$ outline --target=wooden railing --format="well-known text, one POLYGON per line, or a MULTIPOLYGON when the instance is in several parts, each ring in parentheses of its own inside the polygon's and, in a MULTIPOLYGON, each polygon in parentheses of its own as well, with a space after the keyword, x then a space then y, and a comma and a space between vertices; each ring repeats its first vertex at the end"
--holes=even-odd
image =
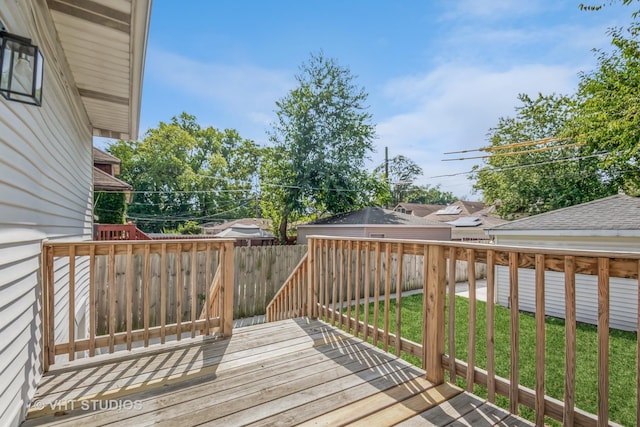
POLYGON ((229 337, 232 333, 234 286, 234 241, 221 239, 216 241, 126 242, 45 242, 43 249, 43 318, 44 366, 45 370, 56 361, 56 356, 66 355, 69 361, 79 357, 91 357, 102 351, 112 353, 120 348, 130 350, 135 346, 148 346, 153 339, 163 344, 170 336, 179 341, 186 333, 192 337, 214 333, 229 337), (102 335, 96 333, 98 302, 108 299, 108 332, 102 335), (97 292, 96 285, 97 265, 104 265, 108 283, 107 291, 97 292), (133 329, 133 307, 142 312, 143 326, 133 329), (168 294, 175 298, 175 313, 167 313, 168 294), (160 264, 158 276, 151 274, 151 263, 160 264), (190 266, 182 266, 183 254, 189 254, 190 266), (201 284, 210 290, 198 295, 197 290, 201 284), (124 323, 117 322, 118 313, 124 313, 124 323), (117 271, 115 267, 124 261, 124 271, 117 271), (166 322, 169 317, 173 323, 166 322))
MULTIPOLYGON (((536 425, 544 425, 546 417, 571 425, 601 426, 617 424, 609 420, 610 341, 610 278, 632 279, 635 287, 639 286, 640 253, 624 253, 566 250, 553 250, 466 243, 335 238, 314 236, 310 238, 306 263, 301 263, 275 297, 269 312, 269 321, 299 316, 301 312, 312 318, 320 318, 396 354, 405 353, 419 357, 430 381, 442 384, 447 370, 449 382, 462 382, 469 392, 477 385, 485 387, 488 401, 495 402, 497 394, 508 398, 508 410, 517 415, 522 407, 533 409, 536 425), (597 415, 576 408, 576 279, 592 280, 597 302, 597 369, 592 378, 597 378, 597 415), (421 325, 422 337, 412 341, 402 337, 407 322, 402 319, 401 294, 392 294, 391 287, 401 290, 403 279, 402 258, 406 255, 421 255, 425 258, 421 325), (521 335, 519 294, 526 289, 535 293, 535 381, 527 387, 520 383, 520 351, 521 335), (548 272, 560 272, 564 278, 565 316, 564 345, 557 348, 546 342, 545 290, 548 272), (468 319, 456 319, 455 270, 458 261, 467 261, 469 281, 468 319), (549 351, 564 352, 564 394, 552 397, 546 394, 549 369, 547 362, 549 351), (484 306, 485 325, 481 325, 476 294, 475 266, 478 261, 487 265, 487 298, 484 306), (509 354, 496 354, 496 311, 508 310, 509 354), (456 357, 456 326, 465 321, 470 332, 481 326, 487 329, 482 341, 473 333, 468 334, 465 361, 456 357), (508 308, 496 307, 497 270, 501 273, 509 294, 508 308), (509 361, 508 378, 497 375, 497 359, 509 361), (532 271, 535 279, 530 283, 518 282, 524 271, 532 271), (307 298, 291 298, 306 281, 307 298), (486 355, 486 364, 479 368, 476 361, 480 354, 486 355), (394 299, 394 311, 389 310, 394 299), (384 274, 378 274, 385 265, 384 274)), ((635 402, 636 413, 640 422, 640 378, 636 388, 622 394, 635 402)), ((637 376, 640 369, 640 348, 634 341, 637 365, 628 375, 637 376)))
POLYGON ((149 236, 137 228, 135 224, 96 224, 96 231, 95 240, 100 241, 125 240, 152 240, 149 236))
POLYGON ((307 255, 304 255, 280 289, 266 308, 266 316, 268 322, 304 316, 304 308, 307 304, 308 275, 307 260, 307 255))

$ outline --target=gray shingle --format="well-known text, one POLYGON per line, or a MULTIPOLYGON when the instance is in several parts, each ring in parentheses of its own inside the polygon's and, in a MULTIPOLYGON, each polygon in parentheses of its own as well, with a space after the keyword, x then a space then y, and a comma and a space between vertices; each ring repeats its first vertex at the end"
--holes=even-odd
POLYGON ((506 223, 492 228, 492 230, 625 230, 640 230, 640 198, 624 195, 615 195, 585 203, 540 214, 506 223))
POLYGON ((310 225, 344 225, 348 224, 352 225, 356 224, 361 225, 390 225, 394 224, 403 225, 421 225, 448 226, 448 225, 418 217, 376 207, 367 207, 356 211, 348 212, 321 219, 308 223, 310 225))

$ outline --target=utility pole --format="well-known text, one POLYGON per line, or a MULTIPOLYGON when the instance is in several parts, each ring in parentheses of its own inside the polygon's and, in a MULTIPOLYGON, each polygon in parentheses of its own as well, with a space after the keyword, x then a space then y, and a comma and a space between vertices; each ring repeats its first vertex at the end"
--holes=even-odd
POLYGON ((256 190, 255 197, 255 218, 259 218, 260 217, 259 200, 259 194, 256 190))
MULTIPOLYGON (((388 148, 386 145, 385 150, 385 164, 384 162, 385 168, 385 178, 387 182, 389 190, 391 196, 391 185, 389 175, 389 161, 388 152, 388 148)), ((387 205, 386 203, 385 208, 389 208, 388 203, 387 205)))
POLYGON ((389 166, 388 151, 388 147, 385 147, 385 177, 388 183, 389 183, 389 169, 388 171, 389 166))

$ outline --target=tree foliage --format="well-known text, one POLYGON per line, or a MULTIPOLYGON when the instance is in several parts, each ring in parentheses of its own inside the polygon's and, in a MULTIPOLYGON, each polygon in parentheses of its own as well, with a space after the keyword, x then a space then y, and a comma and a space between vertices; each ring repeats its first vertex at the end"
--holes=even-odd
POLYGON ((374 174, 383 175, 388 171, 387 181, 389 186, 390 196, 389 202, 390 206, 395 206, 399 203, 404 202, 408 202, 408 196, 414 184, 415 179, 423 174, 423 169, 412 160, 402 155, 398 155, 389 160, 387 164, 381 164, 373 170, 374 174))
POLYGON ((450 192, 441 191, 440 185, 433 186, 427 185, 416 185, 415 180, 424 174, 422 168, 412 160, 402 155, 398 155, 389 160, 388 164, 382 164, 375 168, 373 172, 384 177, 385 171, 389 170, 387 179, 389 187, 389 193, 388 206, 395 206, 400 203, 441 204, 446 205, 456 200, 456 197, 450 192))
POLYGON ((253 141, 242 139, 234 129, 221 131, 211 127, 201 128, 194 117, 183 112, 179 117, 175 117, 168 123, 161 122, 158 127, 149 130, 142 141, 118 141, 109 147, 108 152, 121 159, 121 178, 131 184, 136 191, 128 212, 129 218, 135 221, 146 232, 158 232, 164 229, 174 229, 189 220, 199 223, 254 215, 256 199, 253 186, 256 178, 260 149, 253 141))
MULTIPOLYGON (((633 12, 634 21, 627 28, 613 28, 609 30, 612 51, 596 50, 598 65, 595 70, 580 75, 581 80, 577 94, 579 113, 566 133, 575 138, 580 138, 587 142, 590 153, 603 153, 601 166, 609 178, 628 193, 638 194, 640 187, 640 42, 637 38, 640 33, 640 23, 635 20, 638 12, 633 12)), ((626 5, 631 1, 624 1, 626 5)))
POLYGON ((272 146, 266 150, 261 167, 261 205, 264 213, 278 225, 277 234, 285 241, 289 222, 305 215, 342 212, 368 205, 377 195, 381 185, 375 177, 363 170, 364 162, 372 150, 375 129, 366 105, 367 93, 355 84, 355 78, 348 69, 320 53, 311 55, 309 60, 300 67, 300 73, 296 76, 297 86, 276 103, 276 119, 268 135, 272 146))
POLYGON ((434 186, 426 185, 421 186, 417 185, 411 186, 408 193, 406 202, 410 203, 431 204, 447 205, 459 199, 452 194, 454 193, 442 191, 439 184, 434 186))
POLYGON ((124 224, 127 206, 126 201, 126 193, 122 192, 118 192, 114 193, 110 192, 94 192, 94 213, 97 218, 97 223, 108 224, 124 224))
POLYGON ((496 204, 498 213, 503 217, 510 218, 518 215, 543 212, 581 203, 606 196, 615 192, 615 186, 600 172, 598 159, 593 157, 575 161, 586 154, 585 148, 580 146, 566 147, 575 144, 574 140, 562 139, 563 132, 569 121, 573 120, 576 113, 576 105, 572 98, 560 95, 540 96, 532 100, 528 95, 520 95, 515 117, 500 118, 497 126, 488 131, 492 149, 491 155, 482 167, 476 167, 471 179, 475 179, 474 189, 482 191, 485 203, 496 204), (510 144, 539 140, 557 136, 557 141, 539 145, 526 145, 499 149, 510 144))

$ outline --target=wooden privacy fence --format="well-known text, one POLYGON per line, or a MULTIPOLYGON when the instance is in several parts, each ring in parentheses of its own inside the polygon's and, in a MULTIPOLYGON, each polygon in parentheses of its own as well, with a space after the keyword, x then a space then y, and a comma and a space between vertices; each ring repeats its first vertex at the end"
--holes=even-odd
MULTIPOLYGON (((444 382, 446 370, 452 383, 461 378, 468 391, 474 391, 474 385, 485 386, 489 402, 496 402, 496 394, 507 397, 510 412, 518 414, 523 406, 534 411, 536 425, 545 425, 545 417, 560 421, 567 426, 579 425, 594 426, 617 425, 609 420, 610 336, 609 278, 617 277, 637 280, 639 288, 640 253, 622 253, 514 247, 478 244, 431 241, 410 241, 340 238, 314 236, 309 239, 309 249, 307 257, 290 276, 268 309, 268 320, 291 318, 304 314, 312 318, 319 318, 397 354, 404 352, 420 358, 428 380, 437 384, 444 382), (576 408, 576 370, 577 350, 575 282, 577 273, 595 277, 598 291, 597 370, 591 377, 597 379, 597 415, 576 408), (423 258, 422 336, 419 343, 403 338, 402 300, 392 289, 402 290, 405 279, 404 268, 381 269, 383 264, 390 265, 394 255, 400 258, 409 254, 423 258), (520 346, 521 336, 519 304, 519 272, 522 268, 535 271, 535 379, 533 385, 520 384, 520 346), (546 341, 545 302, 545 271, 561 272, 565 279, 565 303, 564 348, 550 350, 546 341), (497 375, 495 283, 497 266, 505 266, 509 272, 510 301, 508 310, 509 334, 509 351, 499 359, 508 361, 508 378, 497 375), (479 341, 474 333, 468 334, 465 360, 457 359, 456 326, 466 322, 469 331, 475 331, 481 320, 476 296, 476 263, 487 265, 487 295, 484 321, 486 330, 485 339, 479 341), (469 277, 468 319, 456 319, 456 301, 454 280, 456 264, 466 261, 469 277), (564 394, 552 397, 546 394, 551 367, 547 365, 548 351, 563 351, 564 394), (486 364, 480 368, 476 362, 479 354, 486 355, 486 364), (392 297, 396 300, 394 312, 390 310, 392 297), (356 303, 360 294, 365 297, 362 303, 356 303)), ((629 399, 635 399, 636 413, 640 422, 640 356, 640 345, 635 341, 636 367, 630 374, 637 377, 636 390, 628 390, 629 399)))
POLYGON ((44 280, 43 285, 43 318, 45 371, 58 355, 66 355, 72 361, 80 351, 94 357, 97 349, 107 348, 110 353, 114 352, 117 345, 125 345, 128 351, 137 343, 148 347, 150 339, 159 339, 163 344, 167 336, 174 335, 178 341, 185 332, 192 336, 218 332, 224 336, 231 336, 233 316, 234 268, 233 240, 222 240, 153 242, 85 242, 45 243, 43 249, 44 280), (182 268, 189 253, 189 269, 182 268), (86 326, 78 327, 83 318, 87 318, 86 326), (152 265, 158 266, 155 273, 152 269, 152 265), (104 328, 97 327, 102 321, 104 328), (82 268, 83 274, 76 274, 82 268), (168 304, 171 298, 175 304, 168 304))
POLYGON ((307 251, 307 245, 235 247, 235 285, 234 318, 250 317, 265 314, 267 305, 307 251))
MULTIPOLYGON (((234 247, 234 296, 233 313, 234 319, 265 314, 265 307, 307 250, 306 246, 280 246, 234 247)), ((160 317, 160 308, 166 305, 166 322, 171 323, 176 321, 177 311, 176 307, 179 301, 185 301, 189 298, 186 287, 179 296, 174 285, 179 277, 182 283, 191 283, 193 277, 196 282, 195 294, 198 311, 203 306, 205 295, 212 281, 204 276, 208 262, 211 272, 216 271, 218 264, 217 252, 213 253, 211 259, 207 261, 206 252, 197 252, 195 264, 192 263, 192 251, 181 250, 179 266, 177 260, 178 254, 174 252, 166 253, 166 262, 162 262, 160 254, 151 254, 149 262, 149 273, 153 283, 157 283, 162 274, 166 275, 169 284, 164 305, 160 304, 160 286, 151 286, 149 314, 151 324, 155 324, 160 317), (196 274, 191 274, 195 265, 196 274)), ((108 273, 109 255, 99 255, 95 257, 96 269, 95 280, 98 299, 97 306, 97 329, 99 335, 107 332, 109 327, 108 273)), ((134 286, 132 295, 133 323, 134 330, 143 326, 144 320, 143 302, 145 289, 142 285, 144 276, 145 264, 144 254, 133 254, 131 266, 134 286)), ((115 255, 115 279, 123 281, 126 274, 128 262, 127 255, 115 255)), ((119 303, 116 307, 115 327, 117 331, 122 331, 126 326, 126 306, 119 303)), ((125 286, 118 286, 117 301, 126 301, 125 286)), ((183 316, 190 316, 189 307, 183 305, 183 316)))

